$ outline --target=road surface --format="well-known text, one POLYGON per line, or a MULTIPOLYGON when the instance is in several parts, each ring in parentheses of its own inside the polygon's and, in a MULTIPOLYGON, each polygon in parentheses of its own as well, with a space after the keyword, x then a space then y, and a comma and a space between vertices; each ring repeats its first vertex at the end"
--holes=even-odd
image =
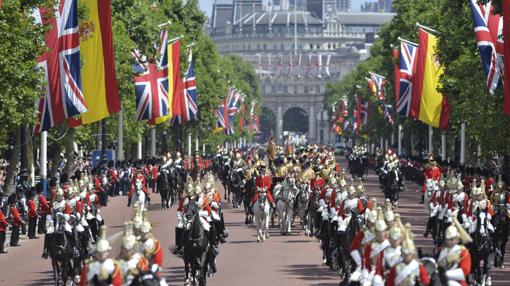
MULTIPOLYGON (((301 285, 334 286, 339 284, 339 272, 331 272, 322 264, 321 253, 318 242, 313 238, 307 237, 297 231, 291 236, 281 236, 276 228, 270 229, 270 239, 263 243, 256 243, 255 229, 244 225, 244 213, 241 209, 234 210, 225 205, 224 214, 227 228, 231 234, 227 243, 221 245, 220 254, 217 260, 218 273, 208 279, 208 285, 254 285, 258 286, 301 285)), ((10 253, 0 255, 0 285, 52 285, 53 281, 50 261, 41 258, 43 239, 42 235, 38 240, 21 240, 22 246, 6 249, 10 253)), ((184 285, 184 270, 182 260, 170 254, 169 248, 174 244, 174 228, 176 224, 176 207, 164 211, 160 210, 159 195, 151 194, 153 204, 149 207, 149 216, 154 228, 153 233, 162 243, 166 251, 163 272, 169 285, 184 285)), ((417 247, 430 248, 431 240, 421 237, 426 225, 426 216, 424 206, 419 204, 418 186, 408 182, 408 191, 401 194, 398 211, 403 219, 403 223, 410 222, 413 226, 417 247)), ((124 221, 131 218, 132 209, 127 207, 127 197, 116 197, 111 199, 108 207, 102 209, 102 213, 108 227, 108 236, 112 243, 111 255, 118 256, 124 221)), ((371 171, 365 184, 369 196, 378 197, 378 203, 383 204, 383 197, 379 190, 377 176, 371 171)), ((493 285, 510 285, 509 265, 507 261, 505 269, 493 269, 493 285)), ((217 184, 217 188, 223 193, 221 184, 217 184)), ((341 165, 345 166, 345 161, 341 159, 341 165)))

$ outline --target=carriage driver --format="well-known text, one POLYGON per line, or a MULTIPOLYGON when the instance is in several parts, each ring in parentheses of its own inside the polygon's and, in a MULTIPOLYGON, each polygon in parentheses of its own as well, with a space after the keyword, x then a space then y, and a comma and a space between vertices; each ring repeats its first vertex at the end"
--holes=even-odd
POLYGON ((251 200, 252 204, 253 205, 258 199, 258 190, 260 189, 265 190, 267 197, 273 208, 275 208, 275 205, 273 197, 270 191, 271 187, 271 177, 267 175, 266 171, 266 167, 265 163, 261 163, 259 166, 259 176, 256 177, 255 182, 255 186, 257 191, 255 191, 253 196, 251 200))

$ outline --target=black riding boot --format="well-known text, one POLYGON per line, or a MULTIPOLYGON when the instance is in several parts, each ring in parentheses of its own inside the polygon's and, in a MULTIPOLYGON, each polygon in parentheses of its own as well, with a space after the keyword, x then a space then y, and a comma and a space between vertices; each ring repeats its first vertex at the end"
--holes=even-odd
POLYGON ((130 195, 128 198, 128 202, 127 206, 130 207, 131 205, 131 201, 132 197, 130 195))
POLYGON ((424 204, 424 194, 422 194, 420 202, 420 204, 424 204))
POLYGON ((423 234, 424 237, 428 237, 431 232, 433 223, 432 222, 433 218, 429 217, 425 231, 423 234))
POLYGON ((184 228, 177 228, 176 226, 175 231, 175 248, 173 252, 174 255, 179 254, 182 250, 183 229, 184 228))
POLYGON ((51 238, 52 234, 46 234, 44 239, 44 243, 43 250, 42 258, 47 259, 49 255, 48 250, 48 242, 51 238))

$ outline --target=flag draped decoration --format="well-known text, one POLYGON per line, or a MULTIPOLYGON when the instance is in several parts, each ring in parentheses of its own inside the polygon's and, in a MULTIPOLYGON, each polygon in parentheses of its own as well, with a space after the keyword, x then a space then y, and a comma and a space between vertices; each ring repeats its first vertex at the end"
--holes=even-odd
POLYGON ((401 41, 400 59, 399 82, 394 85, 399 86, 399 94, 396 101, 396 108, 398 113, 403 116, 414 118, 416 118, 415 114, 411 112, 411 103, 413 92, 413 76, 416 70, 416 66, 418 47, 408 42, 401 41))
POLYGON ((370 78, 366 78, 369 86, 369 88, 373 96, 377 98, 379 100, 384 100, 384 97, 385 98, 383 89, 386 82, 385 77, 382 76, 374 73, 370 73, 370 78))
POLYGON ((240 132, 243 132, 244 130, 244 125, 245 109, 245 98, 243 95, 241 98, 241 110, 240 127, 240 132))
POLYGON ((116 76, 112 35, 111 0, 82 0, 88 11, 89 20, 80 25, 80 51, 83 58, 82 75, 83 94, 86 102, 88 103, 89 110, 81 115, 81 124, 87 124, 92 123, 105 118, 121 110, 121 103, 116 80, 116 76))
POLYGON ((45 33, 45 43, 49 50, 38 58, 38 66, 44 73, 47 84, 45 87, 45 95, 38 100, 38 123, 35 128, 36 133, 46 131, 55 126, 64 122, 73 116, 81 114, 87 111, 82 87, 83 79, 80 69, 80 50, 78 24, 77 0, 59 0, 56 10, 43 8, 34 9, 33 14, 36 21, 41 24, 49 24, 52 28, 45 33))
MULTIPOLYGON (((149 124, 160 124, 167 121, 174 116, 181 115, 181 103, 182 105, 181 97, 183 97, 183 87, 182 80, 180 76, 180 42, 181 41, 177 40, 169 44, 165 42, 162 43, 162 47, 167 46, 166 51, 162 49, 163 53, 166 53, 168 57, 168 64, 167 62, 168 70, 168 102, 169 102, 167 115, 158 117, 153 119, 149 120, 149 124)), ((160 66, 165 66, 164 57, 161 58, 160 66)), ((164 37, 161 39, 165 39, 168 37, 164 37)))
POLYGON ((510 116, 510 39, 510 1, 503 1, 503 27, 504 25, 503 32, 504 38, 507 39, 504 43, 503 49, 504 57, 504 74, 506 75, 504 78, 504 113, 510 116))
POLYGON ((470 4, 472 15, 475 34, 484 70, 486 75, 487 85, 490 93, 493 94, 497 88, 501 77, 495 45, 497 42, 497 38, 493 38, 489 29, 489 19, 492 17, 500 17, 498 16, 492 15, 492 8, 491 1, 489 1, 485 4, 481 3, 479 4, 477 0, 470 0, 470 4))
POLYGON ((168 69, 165 69, 158 71, 154 64, 150 64, 147 72, 139 76, 135 77, 135 85, 136 105, 137 107, 136 112, 137 120, 152 120, 159 117, 168 115, 168 108, 169 104, 168 99, 168 69))
POLYGON ((394 89, 395 93, 394 94, 396 103, 399 99, 399 94, 400 84, 399 86, 400 79, 400 75, 399 58, 400 54, 398 49, 394 48, 393 48, 392 52, 394 61, 395 62, 394 67, 394 89))
POLYGON ((254 101, 252 101, 250 105, 249 119, 250 121, 250 129, 249 127, 250 132, 252 132, 254 131, 255 117, 255 110, 256 102, 254 101))
POLYGON ((193 50, 189 49, 188 68, 185 80, 184 79, 185 96, 184 101, 185 105, 182 111, 183 115, 182 114, 182 119, 184 122, 188 122, 192 120, 197 116, 198 110, 197 100, 198 98, 198 92, 196 86, 195 74, 194 69, 194 63, 192 55, 192 51, 193 50))
POLYGON ((369 104, 368 101, 366 102, 361 104, 360 117, 361 115, 361 122, 360 129, 367 126, 368 120, 369 107, 368 104, 369 104))
POLYGON ((226 96, 219 106, 216 112, 217 117, 218 121, 217 122, 217 126, 216 130, 222 129, 226 135, 234 134, 234 126, 235 116, 238 111, 237 105, 241 95, 234 87, 230 87, 226 96))
POLYGON ((411 105, 412 111, 417 117, 421 121, 434 127, 443 129, 448 127, 448 121, 451 108, 449 103, 447 97, 442 95, 438 90, 441 86, 439 79, 445 70, 438 61, 436 56, 437 38, 433 35, 429 33, 420 27, 419 31, 420 39, 416 71, 413 82, 413 96, 411 105))
POLYGON ((168 55, 167 51, 168 39, 168 32, 165 28, 160 31, 160 47, 158 48, 158 52, 160 56, 159 61, 159 67, 160 69, 164 69, 168 67, 168 55))
POLYGON ((358 133, 359 133, 362 124, 361 111, 361 98, 360 96, 356 96, 356 109, 354 113, 354 119, 353 132, 358 133))

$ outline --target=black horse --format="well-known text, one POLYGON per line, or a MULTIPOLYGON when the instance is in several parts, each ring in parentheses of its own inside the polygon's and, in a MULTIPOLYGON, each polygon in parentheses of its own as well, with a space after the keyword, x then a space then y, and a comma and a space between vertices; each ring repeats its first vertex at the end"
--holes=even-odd
POLYGON ((473 235, 472 233, 473 242, 469 246, 472 259, 472 273, 477 282, 480 284, 485 280, 490 277, 490 272, 493 261, 494 256, 492 235, 487 227, 489 222, 486 216, 482 218, 478 210, 475 212, 477 217, 476 222, 476 229, 473 235), (483 269, 481 269, 480 264, 483 260, 483 269))
POLYGON ((79 276, 83 265, 86 259, 91 258, 90 252, 90 248, 91 235, 90 231, 87 227, 81 232, 76 231, 76 227, 73 232, 75 243, 75 247, 76 251, 73 256, 73 272, 75 276, 79 276))
POLYGON ((244 188, 244 192, 242 194, 243 203, 245 212, 245 224, 249 224, 253 223, 253 211, 251 207, 250 206, 252 197, 254 196, 255 190, 255 179, 253 175, 251 179, 246 181, 244 188))
POLYGON ((185 271, 186 283, 190 282, 194 284, 196 283, 196 278, 198 275, 198 281, 199 285, 205 285, 206 283, 207 263, 206 263, 208 248, 209 248, 208 239, 205 231, 202 227, 200 222, 198 206, 196 202, 192 200, 188 205, 187 211, 185 215, 186 227, 183 236, 184 253, 183 257, 185 266, 185 271))
POLYGON ((172 189, 171 194, 173 197, 170 199, 175 202, 178 199, 182 198, 184 188, 185 180, 185 171, 178 168, 174 166, 173 165, 170 169, 171 189, 172 189))
POLYGON ((65 232, 64 227, 64 220, 63 216, 57 216, 57 220, 59 221, 58 226, 55 231, 55 232, 51 234, 46 234, 51 236, 48 240, 49 244, 48 245, 49 255, 51 259, 52 263, 53 273, 55 284, 57 286, 62 285, 66 285, 68 279, 73 272, 73 267, 72 263, 73 255, 73 246, 72 235, 65 232))
POLYGON ((161 197, 161 208, 162 210, 170 208, 173 204, 172 195, 172 189, 170 184, 171 180, 170 179, 170 175, 169 171, 165 168, 160 168, 156 182, 157 190, 159 193, 161 197))
POLYGON ((385 173, 380 174, 384 177, 380 180, 383 182, 383 191, 385 195, 385 199, 389 199, 393 205, 398 201, 400 191, 405 191, 405 186, 403 182, 403 179, 401 175, 399 170, 395 168, 385 173))
POLYGON ((351 218, 345 231, 339 231, 337 235, 336 243, 336 248, 333 254, 333 258, 336 259, 339 266, 342 271, 343 277, 342 285, 348 285, 350 276, 355 266, 352 259, 350 255, 350 247, 355 237, 357 232, 364 226, 364 220, 362 215, 358 214, 353 214, 351 218))
POLYGON ((510 218, 508 217, 506 205, 504 204, 500 204, 495 208, 496 210, 495 214, 492 218, 492 222, 495 228, 494 240, 495 250, 496 251, 495 256, 494 267, 502 267, 504 262, 504 258, 506 245, 508 241, 508 238, 510 226, 510 218))
POLYGON ((243 172, 242 168, 238 168, 231 171, 229 178, 229 191, 233 194, 232 201, 232 205, 234 209, 240 207, 240 205, 242 198, 242 191, 244 187, 244 179, 243 172))
POLYGON ((368 169, 368 159, 364 156, 358 156, 353 155, 349 156, 349 163, 348 161, 349 170, 353 178, 362 178, 367 173, 368 169))

